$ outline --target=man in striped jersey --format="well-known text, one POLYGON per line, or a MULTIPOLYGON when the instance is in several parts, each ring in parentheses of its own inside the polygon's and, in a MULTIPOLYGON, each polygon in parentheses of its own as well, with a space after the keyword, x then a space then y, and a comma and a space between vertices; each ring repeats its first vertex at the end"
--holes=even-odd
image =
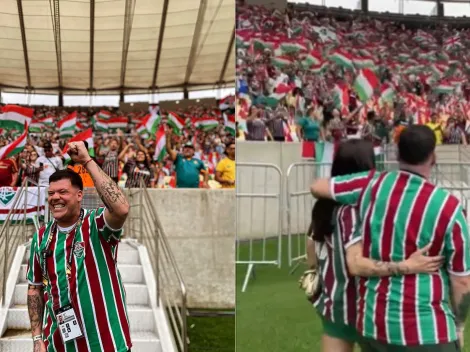
MULTIPOLYGON (((360 277, 357 285, 358 311, 356 326, 364 338, 362 345, 363 351, 459 351, 463 342, 463 328, 470 306, 470 238, 463 209, 458 199, 445 190, 439 188, 428 181, 435 161, 435 137, 432 131, 424 125, 413 125, 404 130, 399 138, 398 151, 400 170, 380 173, 375 171, 317 180, 311 185, 313 196, 334 199, 340 203, 357 205, 361 223, 355 234, 355 242, 347 250, 347 260, 350 272, 355 273, 356 260, 361 254, 376 261, 376 265, 383 265, 383 261, 400 261, 406 259, 415 251, 430 243, 429 256, 445 256, 445 265, 435 274, 424 274, 384 277, 360 277)), ((392 274, 407 274, 406 269, 389 268, 392 274)))
POLYGON ((34 352, 54 351, 59 352, 128 352, 132 346, 126 305, 125 293, 116 264, 117 247, 129 209, 129 205, 124 195, 114 181, 91 159, 83 142, 71 142, 69 146, 69 154, 73 161, 84 166, 91 176, 98 192, 106 207, 90 211, 80 208, 83 197, 83 184, 79 175, 70 170, 60 170, 51 175, 49 180, 48 201, 54 220, 42 227, 33 237, 27 274, 28 286, 28 307, 34 344, 34 352))

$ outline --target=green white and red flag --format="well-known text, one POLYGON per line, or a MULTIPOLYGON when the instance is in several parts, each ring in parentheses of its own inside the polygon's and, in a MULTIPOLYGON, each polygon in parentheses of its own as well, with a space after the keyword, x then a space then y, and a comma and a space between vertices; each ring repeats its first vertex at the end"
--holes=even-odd
POLYGON ((325 72, 328 67, 328 63, 327 61, 323 61, 323 62, 317 65, 313 65, 310 67, 310 71, 316 74, 321 74, 325 72))
POLYGON ((2 108, 2 112, 0 115, 0 128, 9 130, 14 129, 18 130, 23 132, 26 124, 29 126, 31 122, 34 111, 33 109, 22 107, 15 105, 7 105, 2 108))
POLYGON ((96 131, 107 132, 108 130, 108 126, 107 121, 99 119, 96 114, 93 118, 93 124, 94 128, 96 131))
POLYGON ((235 98, 233 95, 230 95, 225 97, 219 101, 219 109, 222 111, 226 110, 234 106, 235 98))
POLYGON ((98 114, 98 118, 103 120, 107 120, 111 118, 112 114, 110 111, 103 110, 99 110, 101 111, 98 114))
POLYGON ((447 82, 441 82, 441 83, 437 85, 434 89, 434 92, 438 93, 442 93, 449 94, 454 92, 455 88, 453 85, 447 82))
POLYGON ((346 84, 342 83, 338 83, 340 84, 335 84, 333 91, 333 99, 335 107, 341 111, 345 110, 349 108, 349 93, 346 84))
POLYGON ((334 62, 340 66, 351 69, 353 70, 354 68, 353 59, 351 54, 345 52, 340 50, 336 50, 329 56, 330 60, 334 62))
POLYGON ((0 149, 0 160, 4 160, 5 159, 10 158, 21 152, 24 148, 26 144, 28 131, 28 126, 27 124, 24 128, 24 132, 20 135, 18 139, 17 139, 11 143, 1 148, 0 149))
POLYGON ((392 101, 395 95, 395 90, 392 84, 388 83, 383 83, 381 87, 380 99, 383 101, 392 101))
POLYGON ((225 130, 233 136, 237 135, 236 134, 236 126, 235 115, 233 114, 224 114, 225 130))
POLYGON ((146 129, 150 135, 154 135, 156 132, 161 121, 161 116, 157 114, 148 113, 144 118, 143 117, 142 124, 146 129))
POLYGON ((28 127, 30 133, 40 133, 43 128, 44 128, 44 124, 42 123, 38 120, 32 120, 31 125, 29 125, 29 129, 28 127))
POLYGON ((321 53, 315 50, 313 50, 309 52, 303 62, 305 66, 309 67, 313 65, 317 65, 323 62, 321 53))
POLYGON ((77 121, 77 113, 75 110, 74 112, 70 114, 58 122, 59 133, 60 137, 72 137, 75 133, 77 121))
MULTIPOLYGON (((72 142, 85 141, 87 142, 88 146, 88 152, 91 157, 95 157, 94 145, 93 136, 93 132, 91 128, 88 128, 88 129, 75 135, 75 136, 70 139, 68 143, 72 142)), ((66 145, 62 151, 62 155, 64 156, 65 160, 67 164, 71 159, 67 152, 68 150, 68 145, 66 145)))
POLYGON ((379 84, 379 81, 373 71, 369 69, 362 69, 357 76, 354 83, 354 87, 361 101, 365 102, 371 98, 374 93, 375 88, 377 88, 379 84))
POLYGON ((218 125, 219 124, 217 119, 213 117, 205 117, 200 119, 196 122, 197 126, 195 126, 205 131, 211 130, 217 127, 218 125))
POLYGON ((159 162, 163 161, 163 159, 166 153, 166 138, 164 125, 161 124, 157 130, 156 133, 156 142, 155 147, 154 160, 158 160, 159 162))
POLYGON ((54 123, 52 115, 48 115, 47 117, 40 119, 37 121, 45 125, 46 126, 53 126, 54 123))
POLYGON ((276 57, 272 58, 272 64, 277 67, 279 68, 283 68, 288 66, 292 64, 293 63, 291 59, 289 57, 281 56, 280 57, 276 57))
POLYGON ((179 116, 174 112, 170 112, 168 115, 168 124, 172 127, 174 131, 177 135, 181 135, 182 133, 182 131, 185 125, 185 119, 179 116))
POLYGON ((110 129, 115 129, 113 130, 120 129, 126 129, 128 125, 128 118, 125 116, 119 116, 121 117, 117 117, 111 118, 106 121, 109 130, 110 129))

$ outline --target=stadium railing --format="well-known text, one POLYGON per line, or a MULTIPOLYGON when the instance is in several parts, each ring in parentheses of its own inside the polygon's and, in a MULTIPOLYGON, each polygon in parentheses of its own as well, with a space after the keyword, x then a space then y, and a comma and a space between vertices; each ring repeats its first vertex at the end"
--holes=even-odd
POLYGON ((0 228, 0 302, 1 306, 5 305, 6 286, 9 273, 16 253, 19 246, 26 243, 40 226, 43 219, 44 204, 40 201, 44 195, 45 187, 38 187, 37 183, 32 180, 25 178, 21 186, 15 192, 10 188, 3 188, 2 192, 13 192, 15 193, 12 205, 0 228))
MULTIPOLYGON (((315 200, 311 195, 310 190, 310 185, 315 178, 330 177, 331 164, 318 162, 298 162, 290 165, 286 174, 287 229, 288 241, 288 260, 293 272, 306 257, 306 249, 307 231, 311 221, 311 213, 315 200)), ((430 181, 440 187, 447 190, 453 195, 459 199, 467 215, 467 222, 470 218, 468 210, 468 205, 470 197, 470 162, 439 162, 434 166, 430 181)), ((377 170, 386 171, 398 170, 399 166, 398 162, 394 161, 386 161, 376 163, 377 170)))
POLYGON ((168 324, 171 327, 177 350, 181 352, 188 352, 188 346, 189 344, 187 326, 187 289, 173 253, 170 246, 168 238, 158 216, 156 208, 144 183, 142 182, 139 188, 126 190, 131 207, 130 215, 132 220, 128 224, 128 233, 140 243, 144 245, 147 249, 155 278, 156 285, 157 305, 162 308, 165 313, 168 324))
POLYGON ((249 281, 254 272, 255 265, 275 265, 281 268, 282 248, 282 227, 283 209, 282 205, 283 191, 283 174, 280 168, 274 164, 264 163, 249 163, 239 162, 236 169, 237 174, 236 179, 237 214, 236 265, 247 265, 247 270, 241 292, 245 292, 249 281), (260 218, 260 226, 254 227, 254 217, 260 218))

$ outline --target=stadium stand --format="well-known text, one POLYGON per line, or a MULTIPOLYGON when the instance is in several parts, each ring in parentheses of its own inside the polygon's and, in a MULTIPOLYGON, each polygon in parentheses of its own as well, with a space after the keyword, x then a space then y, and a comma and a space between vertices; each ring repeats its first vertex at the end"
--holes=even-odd
MULTIPOLYGON (((145 152, 146 158, 145 166, 149 174, 144 177, 148 187, 163 188, 175 187, 175 173, 172 162, 165 150, 164 143, 158 146, 158 141, 166 136, 160 127, 171 124, 176 133, 172 136, 173 144, 179 152, 186 143, 192 143, 195 148, 195 157, 202 160, 210 174, 209 185, 213 188, 220 188, 219 184, 214 180, 215 168, 218 162, 224 157, 225 145, 233 139, 234 129, 230 124, 234 117, 233 105, 235 97, 229 96, 219 101, 218 107, 192 105, 173 111, 160 110, 158 105, 150 106, 150 111, 140 111, 125 113, 116 109, 107 108, 74 110, 54 107, 36 107, 29 128, 29 136, 24 150, 13 157, 19 172, 15 185, 20 186, 26 175, 37 177, 39 164, 30 158, 32 153, 40 157, 44 154, 43 146, 51 142, 55 155, 64 157, 64 149, 68 141, 79 133, 88 131, 92 133, 93 147, 96 160, 102 167, 110 151, 110 145, 114 139, 118 143, 117 156, 119 160, 117 174, 117 178, 123 186, 130 186, 130 178, 135 176, 132 167, 139 149, 145 152), (66 128, 69 120, 73 123, 71 131, 66 128), (175 121, 173 125, 169 120, 175 121), (176 127, 179 123, 181 128, 176 127)), ((13 129, 3 129, 0 138, 0 148, 17 140, 21 130, 13 129)), ((135 183, 136 187, 140 181, 136 178, 135 183)))
POLYGON ((419 20, 409 20, 407 16, 395 14, 375 14, 303 4, 290 4, 286 10, 270 9, 262 6, 240 5, 237 12, 237 61, 236 65, 238 104, 237 122, 240 130, 239 137, 250 140, 264 138, 264 128, 268 139, 294 141, 305 138, 301 126, 296 127, 299 118, 309 116, 321 122, 324 132, 319 138, 334 140, 369 136, 381 143, 393 142, 403 127, 409 124, 427 124, 436 131, 443 143, 467 144, 470 134, 469 114, 470 110, 470 85, 468 81, 470 66, 467 50, 470 43, 470 31, 462 21, 436 21, 428 16, 410 16, 419 20))

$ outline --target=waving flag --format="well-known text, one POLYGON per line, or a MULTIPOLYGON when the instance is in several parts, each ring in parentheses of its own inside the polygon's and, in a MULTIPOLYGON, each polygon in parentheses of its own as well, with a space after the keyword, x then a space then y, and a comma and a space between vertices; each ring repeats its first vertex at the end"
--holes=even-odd
POLYGON ((28 125, 26 125, 24 129, 24 131, 18 139, 11 143, 1 148, 0 149, 0 160, 6 159, 12 157, 21 152, 24 148, 26 144, 28 129, 28 125))
POLYGON ((362 102, 366 102, 373 94, 375 88, 380 84, 374 72, 368 69, 361 69, 354 83, 354 87, 359 96, 359 97, 362 102))
POLYGON ((196 127, 203 129, 205 131, 207 131, 215 128, 218 126, 218 122, 216 118, 212 117, 204 117, 206 118, 199 119, 196 123, 196 127))
POLYGON ((105 110, 101 110, 98 114, 98 118, 103 120, 107 120, 111 118, 112 114, 111 112, 105 110))
POLYGON ((60 121, 58 122, 59 134, 61 138, 66 137, 71 137, 75 134, 77 119, 77 112, 75 111, 60 121))
POLYGON ((94 116, 92 120, 93 122, 94 129, 97 131, 106 132, 108 131, 108 126, 107 121, 99 119, 97 116, 94 116))
POLYGON ((151 113, 146 115, 142 121, 142 125, 145 127, 146 131, 152 135, 154 135, 156 132, 161 121, 161 116, 155 113, 151 113))
POLYGON ((235 115, 231 114, 232 115, 224 114, 225 126, 225 130, 228 132, 233 136, 237 135, 236 134, 236 128, 235 115))
POLYGON ((119 117, 111 118, 106 121, 109 130, 110 129, 114 130, 119 129, 126 129, 128 125, 128 118, 124 116, 119 117))
MULTIPOLYGON (((93 137, 93 133, 91 128, 79 133, 69 140, 69 144, 71 142, 86 141, 88 145, 88 152, 91 157, 95 157, 94 144, 93 137)), ((68 145, 66 145, 62 151, 62 153, 65 159, 65 162, 68 163, 71 159, 67 152, 68 150, 68 145)))
POLYGON ((165 130, 163 124, 162 126, 161 124, 156 133, 156 143, 155 147, 154 160, 159 160, 157 161, 162 162, 166 152, 166 139, 165 130))
POLYGON ((2 108, 2 114, 0 114, 0 128, 5 129, 15 129, 20 131, 24 131, 25 124, 30 125, 34 111, 33 109, 18 106, 14 105, 7 105, 2 108))
POLYGON ((182 130, 185 124, 185 119, 179 116, 175 113, 174 112, 170 112, 168 115, 168 124, 172 127, 174 131, 177 135, 181 135, 182 134, 182 130))

